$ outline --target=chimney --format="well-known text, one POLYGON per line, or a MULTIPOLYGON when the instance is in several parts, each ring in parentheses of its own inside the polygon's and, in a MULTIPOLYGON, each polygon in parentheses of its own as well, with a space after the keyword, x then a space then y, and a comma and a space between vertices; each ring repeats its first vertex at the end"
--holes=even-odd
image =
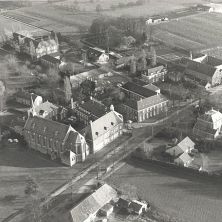
POLYGON ((115 111, 114 108, 114 107, 111 103, 110 107, 110 111, 115 111))

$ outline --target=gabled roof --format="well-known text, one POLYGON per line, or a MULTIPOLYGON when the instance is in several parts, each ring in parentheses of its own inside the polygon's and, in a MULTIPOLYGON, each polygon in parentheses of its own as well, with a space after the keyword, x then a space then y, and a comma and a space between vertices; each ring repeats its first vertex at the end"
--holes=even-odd
POLYGON ((53 104, 48 101, 47 101, 43 103, 42 103, 38 106, 34 107, 35 111, 35 112, 39 114, 40 111, 43 111, 49 113, 53 111, 54 110, 56 110, 60 108, 58 107, 57 106, 53 104))
POLYGON ((188 72, 190 70, 200 73, 201 73, 208 76, 212 77, 214 74, 216 70, 216 68, 212 66, 205 64, 190 60, 189 59, 188 64, 186 68, 186 72, 188 72))
POLYGON ((84 112, 85 111, 89 113, 89 115, 93 115, 94 117, 99 118, 106 114, 107 107, 99 102, 98 102, 93 99, 91 100, 90 100, 84 103, 79 105, 80 106, 76 108, 79 109, 80 109, 84 112))
POLYGON ((218 111, 212 109, 212 110, 207 111, 207 112, 198 118, 199 119, 201 119, 205 121, 213 123, 219 120, 222 120, 222 114, 218 111))
POLYGON ((42 56, 41 59, 49 62, 55 64, 60 64, 60 60, 52 56, 47 54, 47 55, 42 56))
POLYGON ((162 71, 164 68, 164 66, 162 65, 160 66, 154 67, 152 68, 148 68, 147 72, 149 73, 147 74, 156 73, 162 71))
POLYGON ((189 137, 185 137, 187 138, 184 138, 181 142, 176 145, 181 148, 182 151, 183 149, 183 152, 187 152, 186 151, 191 149, 194 148, 195 144, 189 137))
POLYGON ((185 153, 181 154, 177 159, 174 160, 177 161, 182 161, 183 163, 187 163, 192 161, 193 159, 189 154, 185 153))
POLYGON ((209 65, 215 67, 222 65, 222 60, 219 59, 215 57, 210 56, 206 56, 206 59, 205 57, 201 63, 203 63, 207 65, 209 65))
POLYGON ((117 193, 113 188, 106 184, 103 185, 93 193, 82 201, 70 211, 71 219, 72 217, 72 222, 83 222, 91 215, 95 213, 100 209, 106 204, 108 203, 117 196, 117 193))
POLYGON ((46 135, 51 138, 55 138, 55 139, 60 141, 64 141, 65 137, 66 137, 67 133, 71 128, 72 131, 76 131, 71 127, 70 126, 51 120, 35 116, 33 117, 29 117, 28 120, 27 120, 24 128, 25 130, 34 132, 40 135, 46 135))
POLYGON ((154 95, 156 95, 156 93, 151 90, 148 89, 136 84, 131 82, 128 82, 121 87, 124 89, 130 91, 139 95, 146 98, 146 97, 150 97, 154 95))
POLYGON ((85 131, 86 135, 86 138, 90 140, 94 140, 101 136, 107 132, 112 129, 116 126, 122 123, 123 123, 123 119, 122 115, 114 111, 110 111, 98 119, 90 123, 90 125, 86 127, 85 131))
POLYGON ((153 84, 151 83, 149 84, 143 86, 143 87, 155 92, 160 90, 160 88, 159 88, 153 84))
POLYGON ((166 153, 167 153, 173 156, 177 156, 181 154, 190 150, 194 149, 195 143, 188 137, 185 138, 179 143, 175 146, 167 150, 166 149, 166 153))

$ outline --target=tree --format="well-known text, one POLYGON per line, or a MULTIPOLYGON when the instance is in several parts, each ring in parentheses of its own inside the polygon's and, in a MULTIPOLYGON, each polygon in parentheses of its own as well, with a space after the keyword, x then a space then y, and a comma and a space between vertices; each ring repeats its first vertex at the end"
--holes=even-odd
POLYGON ((70 102, 72 95, 72 89, 69 77, 67 75, 64 79, 64 85, 65 99, 67 103, 70 102))
POLYGON ((100 14, 102 10, 102 6, 99 4, 97 4, 96 7, 96 11, 99 15, 100 14))
POLYGON ((130 63, 130 74, 135 75, 137 70, 136 65, 136 60, 135 56, 132 56, 130 63))
POLYGON ((31 195, 35 195, 38 191, 38 187, 37 183, 33 178, 29 177, 27 184, 24 191, 26 193, 24 194, 31 195))
POLYGON ((141 63, 143 72, 145 69, 146 71, 147 65, 147 63, 146 56, 147 58, 145 50, 143 49, 141 53, 141 63))
POLYGON ((5 97, 6 89, 4 84, 3 81, 0 80, 0 111, 2 111, 3 110, 5 105, 4 106, 5 102, 5 97))
POLYGON ((157 62, 157 57, 155 48, 152 46, 150 47, 151 59, 151 64, 154 68, 156 66, 157 62))
POLYGON ((92 96, 94 93, 96 86, 95 82, 91 80, 87 79, 81 83, 80 86, 82 89, 82 93, 87 96, 92 96))

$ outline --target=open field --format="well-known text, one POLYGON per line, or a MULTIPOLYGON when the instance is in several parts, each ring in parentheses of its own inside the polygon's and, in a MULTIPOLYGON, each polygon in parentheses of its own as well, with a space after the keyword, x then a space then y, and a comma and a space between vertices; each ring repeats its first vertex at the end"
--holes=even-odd
POLYGON ((140 197, 150 202, 168 214, 180 219, 181 221, 188 222, 217 222, 221 221, 222 214, 221 210, 222 204, 222 194, 221 185, 222 181, 221 179, 215 180, 211 178, 196 175, 186 171, 163 167, 156 164, 140 162, 133 160, 126 165, 107 179, 108 182, 114 184, 118 187, 124 184, 130 184, 136 186, 140 197))
POLYGON ((153 36, 155 37, 167 43, 167 44, 187 49, 202 49, 217 46, 222 44, 221 34, 222 32, 222 28, 221 24, 222 20, 222 14, 212 13, 204 13, 196 15, 182 18, 178 20, 171 21, 167 23, 163 23, 154 27, 159 31, 153 36))
POLYGON ((77 12, 72 12, 59 8, 56 6, 42 4, 44 5, 40 5, 33 7, 28 7, 19 9, 12 12, 8 12, 8 14, 13 16, 18 19, 40 27, 49 30, 53 30, 57 32, 78 32, 79 28, 86 29, 90 26, 92 22, 97 16, 95 13, 77 12))
POLYGON ((8 18, 5 17, 0 15, 0 43, 2 40, 2 35, 3 37, 6 33, 7 34, 11 35, 13 31, 24 30, 32 30, 37 29, 29 25, 27 25, 19 21, 18 21, 8 18))
MULTIPOLYGON (((79 0, 78 6, 79 10, 85 11, 94 12, 96 11, 96 7, 99 3, 104 11, 100 12, 105 15, 118 17, 119 16, 126 15, 134 17, 136 17, 159 14, 165 13, 178 9, 182 9, 189 6, 200 3, 204 4, 207 2, 203 0, 176 0, 178 1, 172 0, 146 0, 144 5, 138 6, 134 6, 122 8, 111 9, 111 5, 117 6, 122 3, 136 2, 136 0, 105 0, 95 1, 91 3, 84 0, 79 0)), ((66 0, 65 2, 57 3, 54 4, 65 6, 72 7, 75 3, 71 0, 66 0)))
POLYGON ((27 183, 29 177, 36 179, 41 191, 44 194, 51 192, 59 186, 66 182, 74 174, 76 170, 68 168, 42 157, 34 152, 24 150, 24 149, 16 147, 13 145, 9 145, 5 148, 1 147, 0 152, 0 175, 1 179, 0 188, 0 221, 6 218, 13 213, 15 213, 25 205, 29 198, 25 195, 24 190, 27 183))

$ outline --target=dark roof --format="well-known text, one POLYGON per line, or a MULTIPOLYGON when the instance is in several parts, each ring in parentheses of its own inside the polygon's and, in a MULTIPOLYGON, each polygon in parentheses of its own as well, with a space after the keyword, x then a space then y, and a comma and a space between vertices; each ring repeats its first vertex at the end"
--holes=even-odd
POLYGON ((60 63, 60 60, 59 59, 52 57, 54 56, 49 55, 45 55, 41 57, 41 60, 44 60, 54 64, 56 64, 60 63))
POLYGON ((91 100, 90 100, 84 103, 79 105, 80 106, 76 108, 78 109, 80 108, 84 109, 81 111, 85 111, 84 110, 97 118, 99 118, 103 116, 104 115, 105 115, 107 107, 101 103, 96 101, 93 99, 91 100))
POLYGON ((208 76, 212 77, 214 74, 216 70, 216 68, 212 66, 205 64, 194 61, 189 60, 186 70, 186 72, 189 72, 189 70, 195 71, 196 72, 201 73, 208 76))
POLYGON ((143 87, 131 82, 128 82, 121 87, 127 90, 135 93, 141 96, 147 98, 145 97, 150 97, 156 95, 156 93, 151 90, 148 89, 143 87))
POLYGON ((20 90, 14 95, 18 98, 23 98, 31 101, 32 98, 33 102, 34 102, 34 101, 38 95, 34 94, 35 93, 30 93, 26 91, 22 90, 20 90))
POLYGON ((89 196, 83 200, 76 206, 70 211, 72 222, 84 222, 90 215, 94 214, 106 204, 108 203, 117 196, 117 194, 115 190, 113 188, 106 184, 102 185, 102 186, 89 196))
POLYGON ((43 135, 47 134, 47 136, 51 138, 55 138, 60 141, 64 141, 65 138, 70 127, 70 126, 64 124, 51 120, 35 116, 33 117, 29 117, 27 121, 26 122, 25 127, 24 129, 26 130, 35 132, 41 135, 43 135))
POLYGON ((193 129, 193 130, 195 134, 204 138, 210 135, 215 135, 216 132, 217 131, 212 128, 213 125, 209 122, 203 121, 203 120, 199 118, 196 123, 193 129))
POLYGON ((215 67, 221 65, 222 65, 222 60, 219 59, 211 56, 206 56, 206 58, 201 62, 207 65, 209 65, 215 67))
POLYGON ((128 208, 130 205, 131 201, 126 199, 120 198, 119 199, 117 203, 117 205, 121 208, 128 208))

